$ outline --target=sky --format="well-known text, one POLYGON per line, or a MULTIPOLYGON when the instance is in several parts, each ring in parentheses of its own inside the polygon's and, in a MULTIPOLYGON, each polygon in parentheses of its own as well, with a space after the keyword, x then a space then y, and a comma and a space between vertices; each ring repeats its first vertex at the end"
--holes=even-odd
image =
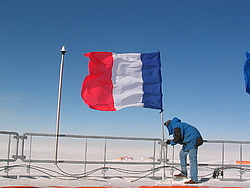
MULTIPOLYGON (((22 134, 27 132, 42 133, 56 133, 56 119, 58 86, 61 56, 61 47, 65 45, 67 51, 65 55, 62 93, 60 127, 59 132, 65 134, 112 136, 150 137, 161 138, 162 134, 161 122, 177 117, 184 121, 197 127, 206 140, 250 140, 250 96, 245 91, 243 68, 246 58, 244 53, 250 50, 249 0, 220 0, 216 1, 198 0, 153 0, 90 0, 53 0, 49 1, 27 0, 1 0, 0 12, 0 127, 0 131, 13 131, 22 134), (92 110, 82 100, 80 94, 83 79, 88 75, 88 58, 82 54, 94 51, 107 51, 117 53, 139 52, 143 53, 161 51, 163 100, 164 111, 161 115, 158 110, 139 108, 127 108, 114 112, 107 112, 92 110)), ((166 128, 164 132, 166 138, 170 138, 166 128)))

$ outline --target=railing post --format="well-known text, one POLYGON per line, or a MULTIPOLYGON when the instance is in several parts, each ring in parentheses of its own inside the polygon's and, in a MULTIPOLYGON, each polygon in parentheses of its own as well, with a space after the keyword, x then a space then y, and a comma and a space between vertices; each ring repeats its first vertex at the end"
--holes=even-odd
MULTIPOLYGON (((225 152, 225 145, 224 147, 225 143, 223 143, 222 148, 222 173, 223 171, 224 170, 224 166, 225 152)), ((222 174, 222 180, 224 178, 223 174, 225 173, 223 173, 222 174)))
POLYGON ((30 145, 29 154, 29 165, 27 170, 29 174, 30 177, 30 169, 31 161, 32 155, 31 157, 32 149, 32 134, 30 137, 30 143, 29 147, 30 145))
MULTIPOLYGON (((163 143, 165 148, 164 161, 164 166, 166 166, 167 162, 168 150, 168 146, 165 142, 163 143)), ((164 180, 166 177, 166 167, 164 167, 164 180)))
POLYGON ((105 138, 104 152, 104 165, 103 172, 103 176, 105 179, 106 171, 106 149, 107 151, 106 144, 106 140, 108 139, 105 138))
MULTIPOLYGON (((155 169, 155 159, 156 155, 155 157, 156 148, 155 150, 156 146, 156 141, 154 140, 153 154, 153 169, 155 169)), ((153 178, 155 174, 155 173, 154 171, 153 174, 153 178)))
POLYGON ((8 169, 6 171, 8 177, 9 174, 9 169, 10 155, 10 150, 11 138, 11 134, 9 134, 8 148, 7 159, 7 165, 8 169))
POLYGON ((86 175, 87 163, 87 139, 86 137, 85 148, 85 153, 84 160, 85 164, 84 165, 84 172, 86 175))
POLYGON ((174 149, 174 145, 171 147, 173 148, 172 157, 172 165, 171 172, 171 176, 174 177, 173 172, 174 174, 174 151, 175 153, 174 149))
POLYGON ((16 154, 12 156, 14 159, 19 159, 23 160, 27 157, 24 155, 24 139, 27 139, 27 136, 20 136, 18 135, 13 138, 17 139, 16 148, 16 154), (21 155, 18 155, 19 151, 18 153, 19 149, 19 144, 20 138, 22 140, 21 155))
POLYGON ((240 179, 242 179, 242 159, 243 161, 242 154, 242 142, 240 145, 240 179))

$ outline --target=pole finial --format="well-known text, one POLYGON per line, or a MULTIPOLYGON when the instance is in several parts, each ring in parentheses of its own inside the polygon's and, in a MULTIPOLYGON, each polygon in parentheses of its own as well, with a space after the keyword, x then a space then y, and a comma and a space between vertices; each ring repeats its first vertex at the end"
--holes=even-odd
POLYGON ((61 51, 62 54, 64 55, 66 53, 66 49, 65 46, 62 46, 61 51))

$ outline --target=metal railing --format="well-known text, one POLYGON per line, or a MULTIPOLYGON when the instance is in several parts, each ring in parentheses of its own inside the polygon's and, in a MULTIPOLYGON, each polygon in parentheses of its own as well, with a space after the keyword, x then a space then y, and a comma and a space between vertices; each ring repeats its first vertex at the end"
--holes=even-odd
MULTIPOLYGON (((3 176, 9 176, 10 172, 15 166, 25 166, 27 169, 28 176, 37 176, 31 173, 32 165, 35 164, 45 165, 56 164, 65 165, 70 165, 83 166, 83 177, 87 174, 87 170, 90 165, 99 168, 104 171, 102 176, 106 176, 106 171, 110 165, 114 167, 121 166, 130 166, 136 168, 143 166, 144 169, 150 166, 153 177, 156 171, 153 169, 163 169, 163 176, 161 172, 157 174, 163 177, 167 177, 165 170, 169 167, 172 178, 174 170, 179 168, 178 146, 173 147, 165 144, 161 139, 157 138, 118 137, 108 136, 97 136, 75 135, 60 134, 58 138, 59 143, 58 152, 58 161, 53 160, 55 151, 54 144, 56 135, 43 133, 24 133, 22 136, 15 132, 10 132, 0 131, 1 147, 0 163, 6 162, 5 171, 1 170, 3 176), (17 163, 22 165, 16 165, 17 163)), ((199 156, 202 160, 199 163, 199 171, 212 171, 214 178, 224 177, 223 171, 230 169, 238 170, 239 174, 238 179, 241 180, 250 178, 246 177, 244 172, 249 172, 250 164, 243 164, 244 160, 250 161, 250 154, 242 155, 250 151, 250 141, 207 140, 205 140, 203 146, 201 146, 199 156), (229 146, 229 150, 234 157, 233 161, 228 161, 227 156, 228 150, 225 149, 229 146), (211 162, 211 160, 204 160, 208 156, 212 156, 215 160, 211 162), (210 145, 216 153, 205 149, 210 145), (233 144, 237 147, 232 147, 233 144), (249 149, 244 148, 249 146, 249 149), (234 161, 237 160, 237 165, 234 161), (213 148, 218 147, 217 150, 213 148)))
MULTIPOLYGON (((160 164, 162 159, 155 160, 156 156, 156 143, 160 144, 161 143, 161 139, 157 138, 146 138, 124 137, 102 136, 94 136, 78 135, 74 135, 60 134, 59 137, 60 139, 64 138, 75 139, 84 139, 85 141, 85 145, 81 148, 85 151, 84 153, 83 160, 58 160, 57 163, 74 163, 95 164, 135 164, 133 163, 140 164, 152 164, 150 165, 160 164), (108 161, 106 157, 107 155, 107 150, 108 144, 106 142, 110 140, 114 140, 119 141, 117 140, 130 141, 144 141, 153 142, 152 153, 152 161, 150 162, 135 162, 131 161, 127 162, 125 161, 121 162, 117 161, 108 161), (91 139, 102 140, 104 143, 102 156, 103 154, 103 158, 102 160, 90 161, 87 160, 88 148, 88 140, 91 139)), ((25 140, 23 140, 22 145, 22 157, 23 155, 22 161, 25 162, 51 163, 55 163, 55 161, 53 160, 33 159, 31 158, 32 146, 32 139, 35 137, 49 137, 53 138, 57 136, 53 134, 31 133, 25 133, 24 136, 25 139, 30 139, 29 151, 30 153, 29 157, 27 158, 24 152, 25 150, 25 140)))
POLYGON ((17 158, 16 157, 18 154, 19 136, 19 134, 15 132, 0 131, 0 135, 2 139, 1 138, 1 143, 2 149, 0 150, 4 151, 0 157, 0 162, 7 162, 7 166, 9 163, 10 162, 15 162, 17 158), (13 150, 13 147, 15 147, 14 149, 15 153, 12 153, 13 155, 11 156, 11 150, 13 150), (4 137, 6 138, 3 138, 4 137), (14 146, 13 145, 14 143, 14 146))

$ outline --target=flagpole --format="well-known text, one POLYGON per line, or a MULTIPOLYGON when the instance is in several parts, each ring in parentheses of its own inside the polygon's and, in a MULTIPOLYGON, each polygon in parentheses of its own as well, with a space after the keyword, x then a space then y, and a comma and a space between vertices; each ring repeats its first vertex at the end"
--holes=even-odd
POLYGON ((164 127, 164 123, 163 110, 160 112, 161 116, 161 120, 162 134, 162 141, 164 142, 165 137, 165 133, 164 129, 165 131, 164 127))
MULTIPOLYGON (((163 112, 164 111, 163 109, 160 113, 161 115, 161 119, 162 135, 162 144, 161 142, 162 146, 161 145, 162 149, 162 154, 163 164, 165 167, 167 158, 166 154, 165 139, 164 119, 163 112)), ((167 169, 163 168, 163 173, 162 180, 164 180, 166 176, 166 170, 167 169)))
POLYGON ((55 150, 55 154, 54 163, 57 164, 58 152, 58 147, 59 131, 60 115, 61 104, 61 100, 62 84, 63 75, 64 61, 64 56, 66 52, 66 50, 65 46, 62 46, 61 51, 62 54, 61 59, 60 70, 60 74, 58 90, 58 101, 57 108, 56 125, 56 133, 55 150))

